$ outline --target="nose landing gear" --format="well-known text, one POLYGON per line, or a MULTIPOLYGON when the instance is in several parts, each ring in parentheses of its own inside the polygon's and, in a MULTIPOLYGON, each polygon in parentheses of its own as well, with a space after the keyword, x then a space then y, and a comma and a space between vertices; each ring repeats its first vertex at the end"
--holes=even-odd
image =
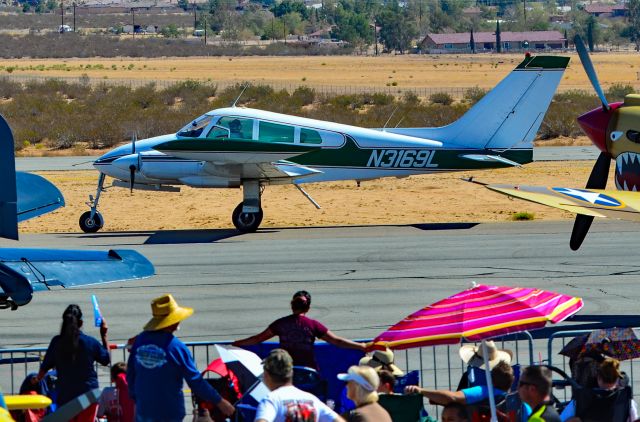
POLYGON ((104 224, 104 220, 101 214, 97 210, 100 195, 104 188, 103 188, 105 177, 105 173, 100 173, 98 183, 95 199, 90 194, 87 204, 91 209, 82 214, 79 220, 79 226, 84 233, 94 233, 100 230, 104 224))

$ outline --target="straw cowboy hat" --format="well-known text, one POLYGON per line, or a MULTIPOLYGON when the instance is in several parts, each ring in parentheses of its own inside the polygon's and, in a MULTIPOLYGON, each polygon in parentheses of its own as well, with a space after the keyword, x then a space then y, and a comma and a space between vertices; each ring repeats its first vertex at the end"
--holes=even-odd
MULTIPOLYGON (((481 345, 476 346, 472 345, 464 345, 459 349, 459 354, 462 360, 470 366, 481 368, 484 368, 484 359, 481 345)), ((513 354, 512 350, 502 350, 498 349, 493 341, 486 341, 486 344, 488 352, 488 360, 490 369, 494 367, 498 362, 503 361, 510 365, 512 360, 513 354)))
POLYGON ((179 306, 171 294, 166 294, 152 300, 151 305, 153 318, 143 327, 144 331, 154 331, 166 328, 175 324, 191 316, 194 311, 192 308, 184 307, 179 306))
POLYGON ((386 350, 377 350, 370 356, 365 356, 359 361, 359 365, 365 365, 369 366, 373 368, 377 371, 384 369, 390 371, 396 377, 405 375, 404 373, 399 367, 394 364, 394 354, 391 350, 387 348, 386 350))

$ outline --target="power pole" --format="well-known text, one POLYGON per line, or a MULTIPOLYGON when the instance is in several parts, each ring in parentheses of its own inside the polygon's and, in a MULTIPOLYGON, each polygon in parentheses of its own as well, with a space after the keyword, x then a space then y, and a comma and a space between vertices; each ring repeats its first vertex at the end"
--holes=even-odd
POLYGON ((204 34, 204 44, 206 48, 207 42, 207 19, 205 14, 203 14, 203 18, 204 34))
POLYGON ((76 4, 74 1, 73 6, 73 28, 74 34, 76 31, 76 4))
POLYGON ((196 4, 194 1, 192 5, 193 6, 194 22, 194 32, 197 28, 197 23, 196 8, 196 4))
POLYGON ((61 32, 65 31, 64 30, 64 7, 63 0, 61 0, 60 4, 61 16, 61 32))
POLYGON ((135 8, 131 8, 132 16, 132 37, 135 38, 135 8))
POLYGON ((527 15, 526 4, 526 0, 523 0, 523 8, 524 18, 525 30, 526 28, 527 15))

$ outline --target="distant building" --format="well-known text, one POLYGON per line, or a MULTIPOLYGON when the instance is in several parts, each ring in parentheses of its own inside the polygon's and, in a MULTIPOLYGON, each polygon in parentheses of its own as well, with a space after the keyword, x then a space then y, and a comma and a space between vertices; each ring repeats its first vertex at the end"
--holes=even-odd
MULTIPOLYGON (((563 34, 557 31, 537 31, 517 32, 501 31, 500 35, 502 46, 502 51, 542 50, 557 49, 562 49, 566 40, 563 34)), ((428 34, 420 44, 419 47, 422 52, 429 53, 458 53, 471 51, 470 38, 470 32, 463 33, 439 34, 428 34)), ((474 38, 475 50, 478 52, 496 50, 496 37, 494 32, 474 32, 474 38)))
POLYGON ((588 13, 596 17, 623 17, 628 16, 628 10, 626 2, 621 4, 589 4, 585 5, 583 10, 588 13))

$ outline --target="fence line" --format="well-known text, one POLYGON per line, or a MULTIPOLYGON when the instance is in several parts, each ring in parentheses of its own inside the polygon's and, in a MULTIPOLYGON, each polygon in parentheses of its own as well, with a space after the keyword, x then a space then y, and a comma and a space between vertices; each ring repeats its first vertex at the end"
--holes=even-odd
MULTIPOLYGON (((330 95, 343 95, 370 94, 379 93, 396 96, 402 96, 408 93, 412 93, 421 98, 429 98, 432 94, 445 93, 456 99, 462 99, 469 89, 474 89, 478 86, 458 87, 416 87, 386 86, 319 85, 310 85, 302 83, 289 83, 261 81, 255 86, 268 86, 276 91, 285 90, 291 93, 302 87, 310 88, 321 94, 330 95)), ((57 80, 71 84, 90 85, 94 86, 102 84, 113 86, 124 86, 134 89, 154 84, 157 89, 165 89, 185 81, 161 79, 151 80, 146 79, 92 78, 85 76, 75 77, 71 76, 55 77, 35 75, 19 75, 10 74, 0 76, 0 79, 4 79, 18 83, 41 83, 51 80, 57 80)), ((214 81, 208 80, 193 80, 205 84, 216 86, 219 90, 245 83, 245 81, 214 81)), ((564 87, 560 86, 559 91, 575 90, 575 87, 564 87)), ((640 86, 635 86, 633 82, 628 82, 637 91, 640 86)), ((590 87, 585 87, 583 91, 592 92, 590 87)))

